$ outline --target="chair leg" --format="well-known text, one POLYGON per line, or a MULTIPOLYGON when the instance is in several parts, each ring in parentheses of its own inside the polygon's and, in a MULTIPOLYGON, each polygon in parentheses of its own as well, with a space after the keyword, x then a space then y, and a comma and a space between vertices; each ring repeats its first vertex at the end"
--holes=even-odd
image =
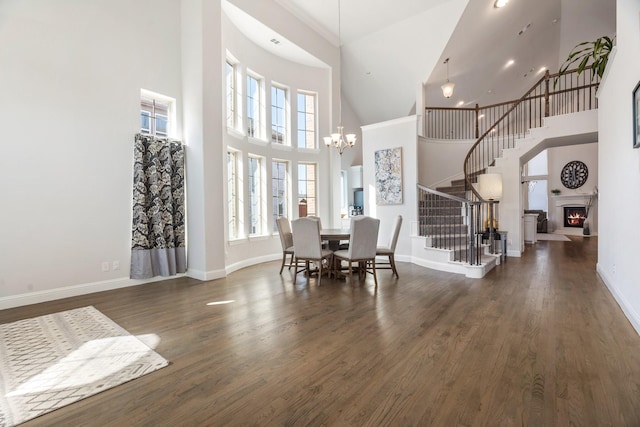
POLYGON ((317 286, 319 287, 321 284, 322 273, 323 273, 322 259, 320 259, 319 264, 318 271, 318 275, 317 286))
POLYGON ((371 261, 372 263, 372 273, 374 277, 374 281, 376 288, 378 284, 377 280, 376 269, 375 262, 375 258, 371 261))
POLYGON ((389 257, 389 261, 394 274, 395 274, 398 279, 399 277, 399 275, 397 271, 395 263, 394 254, 390 254, 389 257))
POLYGON ((294 278, 294 284, 295 282, 297 277, 298 271, 298 261, 296 257, 295 261, 294 278))
POLYGON ((349 260, 349 280, 351 285, 353 283, 352 266, 352 262, 353 261, 349 260))
POLYGON ((294 261, 294 254, 291 254, 290 262, 288 266, 289 270, 290 270, 293 265, 294 261))
POLYGON ((283 253, 282 265, 281 266, 279 274, 282 274, 282 272, 284 268, 286 261, 287 254, 285 253, 283 253))

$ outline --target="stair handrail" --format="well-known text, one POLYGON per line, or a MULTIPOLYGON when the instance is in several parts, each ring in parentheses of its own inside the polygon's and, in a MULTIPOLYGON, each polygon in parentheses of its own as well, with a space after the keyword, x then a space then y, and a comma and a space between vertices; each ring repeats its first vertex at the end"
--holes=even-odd
POLYGON ((461 203, 480 204, 481 202, 472 201, 462 197, 456 196, 436 190, 422 185, 418 183, 417 188, 430 193, 456 201, 461 203))
MULTIPOLYGON (((463 162, 463 168, 465 183, 465 188, 468 192, 470 190, 478 200, 485 201, 483 198, 472 184, 471 180, 471 176, 468 171, 469 167, 469 160, 476 149, 486 137, 501 122, 513 112, 517 106, 519 106, 540 84, 546 80, 548 82, 550 76, 548 70, 546 70, 545 75, 540 79, 519 99, 491 126, 481 135, 469 150, 463 162)), ((545 115, 548 114, 548 109, 545 109, 545 115)), ((548 97, 545 103, 545 107, 548 103, 548 97)))
POLYGON ((549 83, 552 77, 557 80, 560 76, 578 73, 578 68, 561 73, 550 74, 546 69, 545 75, 536 82, 522 97, 515 101, 513 101, 513 105, 492 125, 479 137, 469 150, 464 160, 463 166, 465 185, 465 190, 470 191, 474 197, 483 202, 489 202, 483 198, 472 184, 472 175, 478 171, 470 172, 470 159, 474 153, 489 134, 517 108, 523 102, 530 99, 529 95, 537 89, 544 82, 545 86, 544 90, 545 106, 544 117, 549 117, 549 97, 551 94, 564 93, 598 85, 600 82, 582 87, 578 87, 571 89, 560 90, 549 93, 549 83))

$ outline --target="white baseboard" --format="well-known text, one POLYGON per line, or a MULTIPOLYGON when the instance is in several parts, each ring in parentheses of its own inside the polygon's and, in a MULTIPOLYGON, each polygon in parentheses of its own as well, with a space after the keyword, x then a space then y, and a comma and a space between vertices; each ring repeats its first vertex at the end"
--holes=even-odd
MULTIPOLYGON (((50 301, 87 294, 140 285, 168 279, 167 278, 158 276, 150 279, 142 280, 138 280, 127 278, 122 278, 64 287, 49 290, 32 292, 0 298, 0 310, 40 303, 50 301)), ((182 277, 185 275, 181 274, 172 277, 182 277)))
POLYGON ((205 271, 192 269, 188 269, 186 274, 187 276, 198 280, 205 281, 213 280, 226 277, 226 274, 224 269, 215 270, 211 271, 205 271))
POLYGON ((282 260, 282 253, 278 253, 274 254, 262 256, 244 260, 227 266, 225 270, 226 274, 229 274, 240 269, 251 266, 253 265, 276 260, 282 260))
POLYGON ((629 304, 625 297, 618 292, 614 281, 610 278, 598 262, 596 266, 596 270, 602 280, 616 301, 631 324, 638 334, 640 335, 640 317, 631 304, 629 304))

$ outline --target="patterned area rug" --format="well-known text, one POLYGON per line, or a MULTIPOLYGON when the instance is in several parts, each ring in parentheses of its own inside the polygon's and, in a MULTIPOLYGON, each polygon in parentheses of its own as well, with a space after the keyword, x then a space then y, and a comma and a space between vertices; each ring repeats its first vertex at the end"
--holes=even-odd
POLYGON ((0 325, 0 426, 12 426, 23 422, 167 366, 168 362, 139 339, 130 334, 96 309, 91 306, 0 325))
POLYGON ((542 233, 538 233, 536 237, 538 239, 536 240, 555 241, 570 241, 570 239, 566 236, 562 234, 542 233))

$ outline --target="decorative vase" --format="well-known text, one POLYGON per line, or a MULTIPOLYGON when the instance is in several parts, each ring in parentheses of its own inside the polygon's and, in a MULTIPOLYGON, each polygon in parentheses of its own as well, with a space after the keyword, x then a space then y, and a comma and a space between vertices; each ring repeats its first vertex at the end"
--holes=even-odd
POLYGON ((584 222, 583 223, 583 235, 590 235, 590 227, 588 219, 585 218, 584 222))

